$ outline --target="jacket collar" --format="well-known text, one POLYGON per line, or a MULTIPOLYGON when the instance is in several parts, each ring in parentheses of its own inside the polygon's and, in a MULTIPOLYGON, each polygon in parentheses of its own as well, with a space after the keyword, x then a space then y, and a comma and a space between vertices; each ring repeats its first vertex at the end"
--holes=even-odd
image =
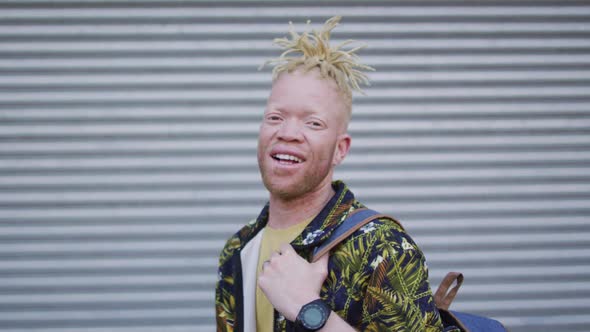
MULTIPOLYGON (((296 239, 291 243, 296 250, 312 248, 318 246, 330 237, 331 233, 339 226, 353 209, 353 203, 356 201, 354 195, 342 181, 334 181, 332 184, 335 193, 332 197, 320 212, 308 225, 296 239)), ((243 228, 239 236, 247 242, 267 225, 269 214, 269 205, 267 203, 260 213, 256 220, 247 227, 243 228)))

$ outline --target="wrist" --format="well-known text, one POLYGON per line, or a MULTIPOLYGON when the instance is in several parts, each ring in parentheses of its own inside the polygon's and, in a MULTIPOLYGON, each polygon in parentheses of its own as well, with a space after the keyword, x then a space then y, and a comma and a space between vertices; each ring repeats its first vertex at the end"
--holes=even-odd
POLYGON ((311 332, 318 331, 324 327, 331 313, 331 308, 322 299, 318 298, 302 306, 299 312, 296 317, 295 321, 295 325, 298 331, 307 331, 311 332))
POLYGON ((297 317, 304 306, 316 300, 320 299, 321 298, 318 295, 314 296, 304 297, 298 301, 294 301, 292 306, 285 317, 286 319, 290 321, 295 322, 297 317))

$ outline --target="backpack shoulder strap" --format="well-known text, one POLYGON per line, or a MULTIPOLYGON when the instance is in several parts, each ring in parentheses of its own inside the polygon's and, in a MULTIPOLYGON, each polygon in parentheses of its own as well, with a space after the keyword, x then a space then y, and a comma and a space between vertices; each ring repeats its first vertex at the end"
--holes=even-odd
POLYGON ((448 327, 452 326, 457 327, 463 332, 474 332, 478 331, 497 332, 507 332, 506 328, 498 321, 484 316, 480 316, 467 313, 448 310, 459 289, 464 279, 463 274, 456 272, 449 272, 439 286, 434 296, 434 300, 441 317, 444 326, 448 327), (453 288, 450 287, 455 284, 453 288))
POLYGON ((312 258, 312 262, 316 261, 325 254, 357 230, 371 221, 382 218, 391 219, 403 228, 398 221, 391 217, 366 208, 361 208, 353 211, 348 216, 333 232, 331 236, 320 246, 315 248, 312 258))
POLYGON ((444 309, 448 310, 457 293, 463 282, 464 278, 462 274, 458 272, 449 272, 443 279, 440 284, 434 296, 434 300, 436 305, 438 309, 444 309), (453 288, 450 287, 454 284, 453 288))

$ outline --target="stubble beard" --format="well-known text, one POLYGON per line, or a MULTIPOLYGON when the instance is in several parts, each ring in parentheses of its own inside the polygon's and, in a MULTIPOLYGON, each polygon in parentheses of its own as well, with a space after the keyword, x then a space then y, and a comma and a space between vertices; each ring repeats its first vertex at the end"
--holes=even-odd
POLYGON ((260 172, 264 185, 271 195, 285 201, 290 201, 301 197, 317 189, 329 175, 331 170, 331 165, 332 155, 328 160, 323 160, 318 167, 305 169, 303 173, 295 175, 295 178, 291 177, 287 183, 277 183, 289 175, 276 174, 271 165, 264 161, 265 156, 258 155, 258 163, 260 172))

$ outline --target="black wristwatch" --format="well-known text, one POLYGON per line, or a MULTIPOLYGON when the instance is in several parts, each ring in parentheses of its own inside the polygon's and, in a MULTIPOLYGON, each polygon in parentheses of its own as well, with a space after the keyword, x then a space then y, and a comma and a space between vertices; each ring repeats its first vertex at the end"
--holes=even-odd
POLYGON ((298 328, 299 331, 317 331, 323 327, 328 319, 331 312, 331 308, 321 299, 318 299, 304 305, 300 310, 296 319, 295 324, 298 328))

